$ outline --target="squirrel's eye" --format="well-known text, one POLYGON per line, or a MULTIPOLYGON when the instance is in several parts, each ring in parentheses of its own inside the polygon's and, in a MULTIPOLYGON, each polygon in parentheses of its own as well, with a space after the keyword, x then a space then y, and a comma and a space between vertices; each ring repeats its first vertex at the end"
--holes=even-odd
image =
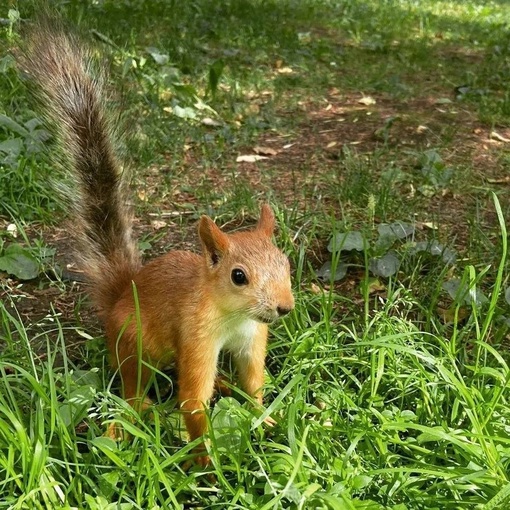
POLYGON ((244 271, 238 268, 232 270, 231 277, 232 281, 235 285, 239 285, 239 286, 248 284, 248 280, 244 271))

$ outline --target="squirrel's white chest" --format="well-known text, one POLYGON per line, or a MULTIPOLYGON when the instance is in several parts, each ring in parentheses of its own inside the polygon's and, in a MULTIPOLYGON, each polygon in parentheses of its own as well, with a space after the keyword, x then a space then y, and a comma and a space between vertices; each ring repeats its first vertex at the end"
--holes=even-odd
POLYGON ((251 319, 247 318, 243 318, 230 321, 221 326, 217 340, 220 350, 227 350, 234 353, 239 353, 250 348, 258 328, 258 323, 251 319))

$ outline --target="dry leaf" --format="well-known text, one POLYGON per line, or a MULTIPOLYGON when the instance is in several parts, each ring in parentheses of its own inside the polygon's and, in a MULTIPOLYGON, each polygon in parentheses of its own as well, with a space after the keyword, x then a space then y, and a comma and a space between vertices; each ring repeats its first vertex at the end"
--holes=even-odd
POLYGON ((337 142, 335 141, 331 141, 333 142, 329 142, 326 147, 327 148, 331 148, 337 145, 337 142))
POLYGON ((257 154, 268 156, 272 156, 277 155, 277 151, 274 149, 269 147, 261 146, 257 146, 253 148, 253 151, 257 154))
POLYGON ((317 284, 313 283, 312 282, 310 289, 313 294, 317 295, 322 293, 322 291, 320 287, 317 284))
POLYGON ((255 155, 243 155, 237 157, 236 162, 240 162, 253 163, 262 160, 268 159, 269 158, 265 156, 255 155))
POLYGON ((255 115, 259 113, 260 111, 260 107, 259 105, 255 103, 250 103, 245 110, 245 114, 255 115))
POLYGON ((433 230, 437 230, 438 228, 437 224, 436 224, 433 222, 417 222, 416 225, 418 228, 423 229, 425 228, 433 230))
POLYGON ((283 149, 288 149, 292 147, 292 146, 296 144, 294 143, 290 143, 285 145, 284 144, 283 149))
POLYGON ((386 290, 386 286, 377 279, 373 279, 369 284, 368 288, 368 292, 370 295, 374 293, 381 292, 385 290, 386 290))
POLYGON ((428 127, 423 125, 419 125, 416 129, 416 131, 418 134, 422 134, 423 133, 429 129, 428 127))
POLYGON ((151 221, 151 223, 152 227, 156 230, 158 230, 167 226, 167 224, 165 221, 159 220, 155 220, 151 221))
POLYGON ((490 139, 495 139, 499 141, 507 143, 508 142, 510 142, 510 139, 507 138, 501 135, 495 131, 492 131, 490 134, 490 139))
POLYGON ((496 179, 492 178, 488 178, 487 181, 488 183, 495 184, 505 184, 510 182, 510 177, 505 177, 503 178, 498 178, 496 179))
POLYGON ((368 106, 376 104, 376 100, 370 96, 365 96, 358 100, 358 103, 368 106))
POLYGON ((9 223, 6 228, 7 232, 15 238, 17 237, 18 233, 18 229, 16 224, 12 223, 9 223))
MULTIPOLYGON (((450 324, 455 322, 456 311, 456 307, 451 307, 447 309, 441 307, 437 307, 437 311, 442 321, 446 324, 450 324)), ((468 317, 470 313, 465 307, 459 307, 457 314, 457 320, 462 321, 468 317)))
POLYGON ((222 126, 222 123, 217 120, 207 117, 202 119, 202 124, 207 126, 214 127, 218 127, 222 126))
POLYGON ((283 74, 292 74, 294 72, 292 68, 288 67, 282 67, 277 70, 278 73, 283 74))

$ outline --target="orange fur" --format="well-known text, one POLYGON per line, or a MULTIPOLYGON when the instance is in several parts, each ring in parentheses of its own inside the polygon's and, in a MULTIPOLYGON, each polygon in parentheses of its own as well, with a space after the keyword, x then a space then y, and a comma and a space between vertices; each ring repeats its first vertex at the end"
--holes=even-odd
MULTIPOLYGON (((75 222, 76 251, 81 267, 88 279, 88 289, 104 323, 112 365, 120 371, 124 396, 131 405, 143 409, 149 404, 142 398, 151 376, 150 366, 163 367, 175 357, 178 373, 179 401, 191 440, 201 437, 206 432, 207 420, 204 411, 213 393, 220 350, 230 351, 238 371, 241 387, 261 404, 268 324, 291 310, 294 306, 288 260, 271 240, 276 222, 269 205, 262 205, 259 222, 253 230, 224 234, 207 215, 200 219, 198 231, 202 246, 202 255, 184 251, 172 251, 143 266, 131 230, 131 212, 125 175, 119 164, 115 148, 115 122, 105 112, 104 77, 94 77, 91 52, 81 47, 78 41, 51 23, 35 25, 29 38, 23 65, 38 83, 48 116, 59 129, 59 137, 67 155, 66 163, 76 183, 76 188, 68 191, 75 222)), ((207 458, 202 452, 200 463, 207 463, 207 458)))
MULTIPOLYGON (((294 302, 290 286, 290 274, 287 260, 271 241, 272 227, 264 223, 254 230, 227 235, 220 231, 209 218, 202 218, 200 227, 204 251, 203 257, 189 252, 173 251, 156 259, 144 266, 134 278, 141 320, 142 354, 146 362, 154 366, 164 366, 172 357, 176 358, 178 373, 179 399, 191 440, 201 437, 207 428, 204 407, 213 394, 219 353, 223 348, 231 351, 243 390, 261 404, 268 326, 262 320, 269 322, 292 309, 294 302), (242 266, 249 282, 239 287, 232 281, 231 271, 242 266)), ((109 348, 114 366, 118 367, 122 378, 125 398, 134 403, 140 399, 150 376, 150 370, 144 366, 138 388, 138 364, 137 327, 133 290, 128 286, 105 319, 109 348), (119 338, 119 332, 124 328, 124 334, 119 338)), ((274 218, 268 206, 263 206, 262 217, 274 218)))

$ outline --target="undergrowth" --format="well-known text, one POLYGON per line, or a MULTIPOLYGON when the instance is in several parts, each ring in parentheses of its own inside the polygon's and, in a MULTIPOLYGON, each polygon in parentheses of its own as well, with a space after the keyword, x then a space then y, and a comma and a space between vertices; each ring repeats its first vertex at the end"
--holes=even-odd
POLYGON ((278 243, 291 259, 297 308, 273 329, 267 360, 264 414, 256 414, 239 390, 230 397, 217 396, 210 413, 210 469, 182 469, 193 456, 176 404, 172 373, 158 373, 151 394, 156 404, 141 417, 120 398, 118 377, 109 370, 101 331, 70 282, 64 265, 47 245, 66 237, 63 231, 40 241, 62 218, 60 201, 48 182, 59 175, 49 154, 54 148, 50 134, 27 96, 27 77, 15 67, 11 51, 18 43, 22 26, 34 15, 34 2, 0 2, 0 237, 0 282, 0 509, 112 509, 201 508, 235 509, 496 510, 510 505, 509 281, 506 221, 510 216, 508 200, 501 187, 507 162, 505 130, 508 126, 508 7, 503 2, 308 0, 216 2, 117 1, 87 2, 55 1, 56 8, 91 39, 109 67, 129 129, 129 146, 123 148, 135 169, 136 203, 144 255, 195 244, 195 220, 203 212, 236 228, 254 215, 260 201, 271 200, 278 214, 278 243), (261 160, 261 167, 237 165, 235 159, 261 141, 278 147, 290 160, 261 160), (473 139, 458 139, 464 119, 498 136, 463 152, 473 139), (318 135, 344 124, 361 136, 351 141, 328 139, 325 147, 314 146, 318 135), (117 442, 104 435, 109 423, 120 423, 129 436, 117 442), (419 102, 445 117, 411 120, 419 102), (409 135, 413 141, 402 148, 395 139, 409 135), (355 233, 356 243, 346 250, 346 235, 355 233), (499 142, 497 156, 483 145, 499 142), (273 428, 263 424, 269 414, 277 422, 273 428), (339 114, 316 121, 336 107, 339 114), (395 234, 396 225, 404 225, 405 235, 395 234), (481 163, 490 178, 479 177, 481 163), (397 104, 401 113, 383 111, 397 104), (432 133, 424 142, 417 135, 432 133))

